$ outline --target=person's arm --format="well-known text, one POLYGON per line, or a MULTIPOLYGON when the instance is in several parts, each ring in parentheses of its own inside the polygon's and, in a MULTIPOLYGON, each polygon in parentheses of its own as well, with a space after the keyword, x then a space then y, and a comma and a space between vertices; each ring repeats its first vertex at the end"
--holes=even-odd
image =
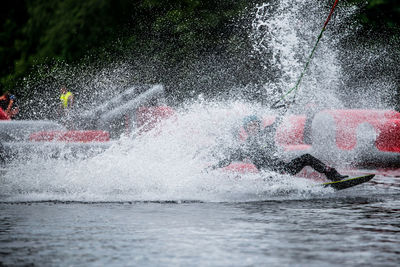
POLYGON ((11 115, 11 117, 15 117, 19 112, 19 107, 18 106, 14 107, 11 111, 10 117, 11 115))
POLYGON ((227 157, 224 159, 220 161, 216 164, 212 166, 211 165, 211 169, 213 169, 222 168, 227 166, 234 161, 243 160, 244 158, 244 157, 243 153, 241 149, 237 149, 227 157))
POLYGON ((212 166, 211 169, 215 169, 225 167, 229 165, 233 160, 231 158, 227 158, 225 159, 224 159, 220 161, 215 165, 212 166))
POLYGON ((69 107, 73 107, 74 97, 72 93, 68 98, 69 107))
POLYGON ((6 114, 10 116, 11 109, 13 105, 14 101, 11 97, 7 108, 5 112, 6 114))

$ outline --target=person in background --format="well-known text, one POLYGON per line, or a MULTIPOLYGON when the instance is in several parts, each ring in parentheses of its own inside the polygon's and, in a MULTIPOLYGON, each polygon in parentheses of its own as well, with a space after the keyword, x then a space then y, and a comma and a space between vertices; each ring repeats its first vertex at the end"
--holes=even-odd
POLYGON ((0 108, 2 108, 5 113, 10 119, 16 116, 19 112, 19 107, 15 96, 11 94, 7 91, 1 96, 0 97, 0 108))
POLYGON ((67 90, 66 86, 61 86, 60 93, 61 91, 60 100, 59 113, 61 116, 61 122, 64 123, 67 128, 73 128, 72 112, 71 113, 74 103, 74 97, 73 93, 67 90))
POLYGON ((275 135, 276 131, 274 124, 262 129, 261 124, 261 120, 255 115, 244 117, 243 126, 248 136, 244 143, 237 149, 233 150, 229 155, 214 166, 212 166, 212 169, 224 167, 232 163, 230 162, 248 159, 260 170, 265 169, 281 173, 287 173, 291 175, 294 175, 298 173, 306 166, 310 166, 318 172, 323 173, 330 181, 337 181, 349 177, 339 174, 337 170, 326 165, 318 159, 309 154, 304 154, 295 158, 288 162, 283 161, 279 156, 278 149, 275 143, 275 135))
POLYGON ((72 108, 73 106, 74 98, 73 94, 69 91, 67 89, 65 86, 62 86, 60 90, 61 90, 60 101, 61 99, 61 107, 63 110, 67 110, 72 108))

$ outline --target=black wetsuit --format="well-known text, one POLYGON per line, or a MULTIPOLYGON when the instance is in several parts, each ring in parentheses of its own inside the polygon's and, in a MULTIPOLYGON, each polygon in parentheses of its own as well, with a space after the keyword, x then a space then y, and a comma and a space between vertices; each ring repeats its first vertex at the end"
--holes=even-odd
POLYGON ((317 171, 326 175, 328 179, 336 181, 343 178, 335 169, 329 167, 313 156, 309 154, 304 154, 287 162, 282 161, 278 154, 278 149, 275 143, 275 129, 271 126, 263 130, 257 135, 248 137, 244 143, 238 148, 231 150, 228 156, 217 164, 216 167, 223 167, 228 165, 234 161, 241 161, 248 158, 259 170, 266 169, 282 173, 288 173, 292 175, 299 173, 305 166, 309 166, 317 171))

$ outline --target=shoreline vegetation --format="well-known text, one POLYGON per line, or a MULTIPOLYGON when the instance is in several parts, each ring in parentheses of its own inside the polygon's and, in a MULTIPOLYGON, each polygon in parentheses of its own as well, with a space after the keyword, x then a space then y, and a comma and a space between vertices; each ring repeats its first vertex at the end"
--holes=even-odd
MULTIPOLYGON (((57 91, 57 85, 66 84, 73 88, 78 88, 82 84, 74 84, 72 73, 59 74, 61 69, 71 65, 78 73, 83 69, 99 69, 125 63, 125 71, 133 74, 124 76, 122 84, 133 82, 152 83, 164 83, 168 92, 176 100, 180 101, 198 94, 214 96, 222 92, 226 88, 251 84, 256 86, 274 78, 272 73, 266 71, 265 62, 252 53, 249 31, 252 9, 256 5, 267 1, 224 0, 220 1, 203 0, 145 0, 141 1, 119 0, 91 0, 39 1, 15 0, 4 4, 1 10, 0 61, 0 76, 1 92, 10 91, 25 102, 34 95, 38 93, 51 95, 50 91, 57 91), (209 91, 217 87, 219 91, 209 91)), ((342 46, 351 46, 356 45, 370 47, 400 43, 400 3, 396 0, 344 0, 339 2, 339 9, 343 10, 353 5, 359 7, 351 19, 357 30, 343 40, 342 46)), ((398 67, 393 64, 383 64, 381 71, 399 77, 398 67)), ((400 58, 400 45, 394 48, 393 54, 400 58)), ((400 93, 400 81, 396 80, 397 88, 400 93)), ((326 0, 326 7, 330 6, 332 1, 326 0)))

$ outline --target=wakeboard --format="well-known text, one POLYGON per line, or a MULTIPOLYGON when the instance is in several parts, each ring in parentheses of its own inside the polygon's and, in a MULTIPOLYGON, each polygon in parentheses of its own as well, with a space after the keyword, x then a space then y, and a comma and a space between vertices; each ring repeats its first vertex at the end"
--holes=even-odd
POLYGON ((357 177, 344 179, 339 181, 323 183, 322 186, 326 187, 330 187, 335 189, 337 190, 341 190, 349 188, 369 181, 376 175, 374 174, 367 174, 369 175, 365 175, 357 177))

